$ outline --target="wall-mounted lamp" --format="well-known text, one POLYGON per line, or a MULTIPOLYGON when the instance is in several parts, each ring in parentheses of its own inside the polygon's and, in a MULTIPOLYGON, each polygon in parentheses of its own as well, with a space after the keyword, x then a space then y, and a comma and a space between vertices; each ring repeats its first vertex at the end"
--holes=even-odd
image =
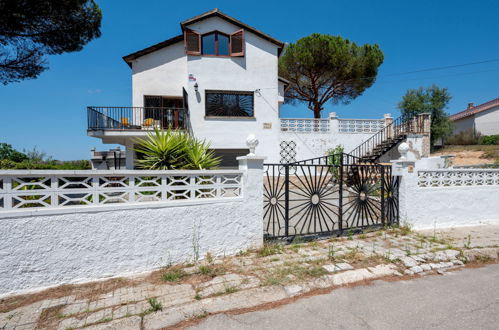
POLYGON ((195 92, 198 92, 198 86, 199 88, 197 81, 194 85, 194 88, 195 92))

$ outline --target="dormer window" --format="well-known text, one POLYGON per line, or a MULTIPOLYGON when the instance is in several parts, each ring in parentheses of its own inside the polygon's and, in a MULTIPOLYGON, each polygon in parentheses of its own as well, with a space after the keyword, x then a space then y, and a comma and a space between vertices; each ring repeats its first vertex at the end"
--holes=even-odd
POLYGON ((184 33, 184 45, 185 43, 186 54, 191 55, 223 56, 244 56, 244 31, 240 30, 228 35, 219 31, 210 32, 203 35, 191 30, 186 29, 184 33))

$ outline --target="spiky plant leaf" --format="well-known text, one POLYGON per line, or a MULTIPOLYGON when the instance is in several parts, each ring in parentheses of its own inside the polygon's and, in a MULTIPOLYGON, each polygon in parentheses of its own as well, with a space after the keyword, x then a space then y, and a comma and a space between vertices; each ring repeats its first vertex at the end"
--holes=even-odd
POLYGON ((210 145, 206 142, 195 138, 183 132, 169 129, 164 131, 155 128, 155 131, 148 134, 145 139, 135 139, 136 147, 134 150, 143 157, 136 161, 136 166, 141 169, 156 170, 202 169, 206 169, 218 166, 221 160, 215 156, 213 151, 209 149, 210 145))

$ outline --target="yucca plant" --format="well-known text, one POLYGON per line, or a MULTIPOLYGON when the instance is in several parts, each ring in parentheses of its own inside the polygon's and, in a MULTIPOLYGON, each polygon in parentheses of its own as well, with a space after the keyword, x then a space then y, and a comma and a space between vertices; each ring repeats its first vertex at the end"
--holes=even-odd
POLYGON ((143 158, 136 160, 136 165, 139 169, 158 170, 200 169, 206 169, 218 166, 220 162, 220 158, 215 157, 214 152, 209 149, 210 144, 204 141, 195 138, 183 132, 169 129, 164 131, 155 128, 155 131, 148 134, 145 139, 139 139, 135 140, 136 146, 135 151, 141 154, 143 158))

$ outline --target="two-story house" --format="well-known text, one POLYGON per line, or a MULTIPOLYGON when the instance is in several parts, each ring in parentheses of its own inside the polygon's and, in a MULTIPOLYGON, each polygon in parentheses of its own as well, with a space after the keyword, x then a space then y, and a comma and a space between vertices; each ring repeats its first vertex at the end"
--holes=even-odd
POLYGON ((132 71, 133 107, 88 107, 88 135, 102 139, 102 143, 126 145, 127 159, 127 168, 132 168, 134 156, 133 145, 135 140, 145 135, 156 127, 161 128, 169 127, 188 130, 198 138, 208 140, 217 154, 224 156, 222 165, 234 165, 236 156, 247 154, 246 137, 251 133, 257 134, 260 142, 259 148, 260 154, 275 155, 273 161, 278 161, 279 147, 278 138, 274 131, 279 129, 279 106, 284 100, 283 96, 286 81, 278 78, 278 58, 284 47, 284 43, 215 9, 180 23, 181 34, 152 46, 122 57, 132 71))
POLYGON ((107 144, 119 144, 126 147, 126 168, 133 168, 135 159, 134 142, 156 128, 164 129, 169 128, 186 130, 197 138, 205 139, 223 160, 221 166, 237 166, 236 157, 248 153, 245 141, 249 134, 254 133, 260 142, 256 153, 267 157, 267 162, 280 163, 326 155, 328 149, 342 144, 346 151, 352 150, 391 122, 391 117, 386 114, 384 119, 339 119, 334 112, 324 119, 280 118, 280 108, 288 82, 278 76, 278 60, 284 49, 284 43, 215 9, 180 23, 181 34, 152 46, 122 57, 132 70, 133 107, 88 107, 88 135, 100 139, 107 144))

